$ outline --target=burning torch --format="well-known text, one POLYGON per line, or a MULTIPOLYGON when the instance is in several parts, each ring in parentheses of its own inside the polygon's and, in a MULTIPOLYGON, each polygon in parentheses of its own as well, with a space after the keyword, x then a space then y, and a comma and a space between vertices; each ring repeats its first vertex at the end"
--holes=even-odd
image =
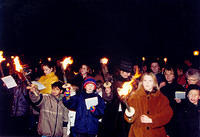
MULTIPOLYGON (((21 64, 18 56, 14 57, 13 61, 14 59, 15 70, 18 72, 23 74, 23 76, 25 79, 28 85, 31 86, 32 83, 30 82, 26 76, 26 75, 21 64)), ((34 96, 38 96, 38 93, 34 92, 32 92, 36 95, 34 96)))
POLYGON ((118 88, 117 92, 118 90, 118 95, 123 98, 125 99, 123 100, 128 110, 129 111, 130 111, 130 107, 127 103, 128 96, 129 96, 133 88, 133 84, 137 84, 135 82, 137 78, 139 78, 141 75, 137 69, 136 72, 134 76, 132 77, 131 81, 125 82, 123 83, 122 88, 118 88))
POLYGON ((109 80, 109 78, 111 78, 110 82, 112 79, 109 74, 107 65, 109 60, 107 60, 109 59, 105 57, 100 60, 100 61, 103 74, 106 82, 110 81, 109 80))
POLYGON ((73 61, 72 57, 67 57, 61 62, 62 66, 63 75, 64 83, 67 83, 67 79, 65 73, 65 69, 66 71, 67 67, 73 63, 73 61))
POLYGON ((1 62, 5 61, 6 60, 3 56, 3 51, 0 51, 0 66, 1 76, 4 77, 3 68, 2 70, 1 62))

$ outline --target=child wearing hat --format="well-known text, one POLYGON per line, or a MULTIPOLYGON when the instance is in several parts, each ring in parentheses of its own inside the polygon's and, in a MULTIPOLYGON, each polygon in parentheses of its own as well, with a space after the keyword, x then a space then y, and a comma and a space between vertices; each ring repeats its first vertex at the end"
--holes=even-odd
POLYGON ((71 97, 70 94, 69 90, 66 90, 64 93, 63 102, 64 104, 68 109, 76 111, 75 125, 74 128, 75 132, 77 137, 94 137, 97 135, 98 129, 98 120, 104 115, 104 111, 105 105, 104 101, 99 95, 95 93, 96 87, 96 81, 91 77, 87 77, 89 78, 86 78, 83 85, 84 89, 83 91, 76 95, 71 97))
POLYGON ((187 91, 186 90, 187 98, 185 100, 181 100, 180 103, 180 104, 182 107, 182 114, 181 119, 182 123, 181 125, 183 126, 182 131, 182 137, 199 137, 199 132, 200 132, 199 128, 200 126, 199 122, 200 118, 200 110, 198 104, 199 106, 200 92, 200 87, 197 85, 191 85, 193 84, 189 85, 187 91))

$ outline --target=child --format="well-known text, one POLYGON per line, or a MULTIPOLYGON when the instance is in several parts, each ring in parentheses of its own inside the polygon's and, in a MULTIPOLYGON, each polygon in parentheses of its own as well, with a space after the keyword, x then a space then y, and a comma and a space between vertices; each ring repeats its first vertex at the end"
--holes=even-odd
POLYGON ((71 110, 75 110, 76 111, 75 126, 75 130, 77 137, 95 137, 98 131, 98 119, 104 114, 104 110, 105 106, 104 101, 99 95, 95 93, 96 85, 96 81, 91 77, 87 77, 89 78, 86 78, 83 84, 84 90, 78 94, 74 96, 70 97, 70 93, 66 91, 64 94, 63 102, 66 107, 71 110), (90 106, 88 100, 90 100, 90 106))
POLYGON ((129 133, 128 137, 165 137, 167 136, 165 130, 164 125, 166 125, 170 120, 173 114, 173 112, 169 104, 167 97, 166 97, 159 91, 158 84, 156 77, 152 72, 148 73, 146 72, 142 76, 138 86, 138 89, 130 95, 127 102, 130 107, 130 110, 126 109, 124 116, 126 121, 132 124, 129 133))
POLYGON ((183 106, 184 110, 184 114, 183 112, 185 130, 183 130, 187 133, 183 134, 186 136, 184 137, 199 137, 199 132, 200 134, 199 127, 199 118, 200 112, 198 110, 198 103, 200 96, 200 90, 199 86, 195 85, 189 85, 188 90, 187 98, 184 102, 184 100, 181 102, 183 106))
POLYGON ((44 62, 42 65, 42 68, 45 75, 41 76, 39 80, 38 81, 43 84, 46 88, 41 90, 40 89, 40 93, 45 94, 51 94, 52 89, 51 88, 51 84, 53 84, 53 83, 58 81, 58 77, 55 75, 54 70, 54 65, 52 63, 48 62, 44 62))
POLYGON ((68 111, 64 106, 61 100, 62 100, 61 94, 63 91, 62 84, 63 86, 62 82, 56 82, 52 84, 52 89, 51 94, 47 94, 43 95, 44 94, 39 94, 39 92, 36 87, 36 86, 32 84, 31 87, 26 87, 31 90, 30 91, 29 94, 30 98, 34 104, 40 108, 40 113, 38 127, 38 131, 39 135, 48 136, 57 136, 55 137, 67 136, 67 129, 68 115, 68 111), (40 95, 37 96, 32 92, 36 92, 40 95))

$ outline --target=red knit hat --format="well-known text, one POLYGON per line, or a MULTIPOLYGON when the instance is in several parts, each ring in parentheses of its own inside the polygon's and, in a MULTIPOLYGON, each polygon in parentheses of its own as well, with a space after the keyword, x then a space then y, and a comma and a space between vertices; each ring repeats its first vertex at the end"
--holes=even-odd
POLYGON ((96 83, 95 79, 91 77, 87 77, 84 82, 83 87, 85 88, 87 84, 93 84, 95 87, 96 90, 96 83))

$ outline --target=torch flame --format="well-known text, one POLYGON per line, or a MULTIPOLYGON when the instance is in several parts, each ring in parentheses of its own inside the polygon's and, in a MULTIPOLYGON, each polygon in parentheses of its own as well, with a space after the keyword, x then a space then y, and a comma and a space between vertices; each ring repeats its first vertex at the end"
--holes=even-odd
POLYGON ((3 51, 0 51, 0 64, 1 62, 6 60, 3 56, 3 51))
POLYGON ((21 64, 20 63, 19 57, 17 55, 14 59, 14 62, 16 71, 21 72, 22 68, 23 69, 21 64))
POLYGON ((52 59, 51 58, 51 57, 48 57, 47 59, 50 63, 52 59))
POLYGON ((10 63, 7 63, 6 66, 9 67, 10 65, 10 63))
POLYGON ((108 58, 105 57, 101 59, 100 62, 100 63, 105 64, 109 63, 108 62, 108 58))
POLYGON ((135 74, 132 78, 131 81, 125 82, 124 83, 122 86, 123 87, 119 89, 118 92, 119 96, 126 96, 131 92, 133 88, 133 84, 137 78, 139 78, 141 76, 141 72, 140 74, 138 69, 136 69, 136 73, 135 74))
POLYGON ((142 57, 142 58, 143 63, 146 59, 145 57, 142 57))
POLYGON ((64 62, 61 62, 63 66, 63 68, 65 71, 68 65, 73 63, 73 61, 72 57, 67 57, 62 61, 64 62))
POLYGON ((164 60, 165 64, 167 62, 167 58, 165 56, 164 60))

